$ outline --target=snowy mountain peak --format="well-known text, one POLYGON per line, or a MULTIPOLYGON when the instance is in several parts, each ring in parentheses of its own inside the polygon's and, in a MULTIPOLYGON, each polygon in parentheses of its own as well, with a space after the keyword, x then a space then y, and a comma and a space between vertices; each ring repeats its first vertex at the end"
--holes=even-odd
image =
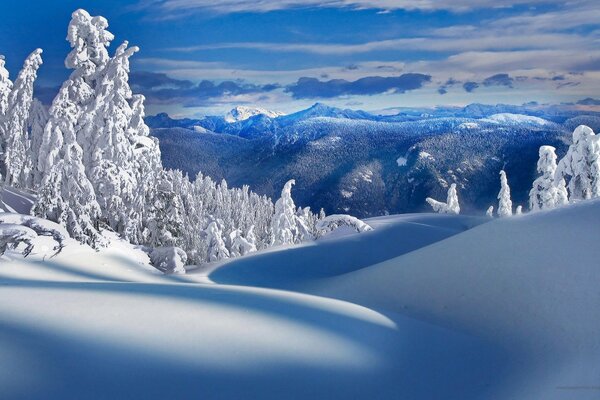
POLYGON ((276 111, 267 110, 262 108, 255 108, 243 106, 237 106, 224 116, 224 120, 229 123, 237 122, 246 120, 254 116, 259 115, 264 115, 271 118, 276 118, 286 114, 276 111))

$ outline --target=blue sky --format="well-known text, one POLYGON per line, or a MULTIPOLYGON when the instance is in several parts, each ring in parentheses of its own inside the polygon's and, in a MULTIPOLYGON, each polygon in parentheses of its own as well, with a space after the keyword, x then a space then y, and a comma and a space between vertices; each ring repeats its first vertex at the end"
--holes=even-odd
POLYGON ((484 0, 376 0, 145 0, 115 1, 30 0, 23 2, 5 2, 1 3, 0 49, 13 76, 28 53, 37 47, 44 48, 44 61, 38 85, 40 97, 50 99, 54 88, 67 76, 63 61, 69 49, 65 36, 71 12, 78 8, 106 17, 116 38, 111 48, 126 40, 142 49, 132 60, 132 87, 147 96, 148 113, 165 111, 177 116, 193 116, 222 113, 236 105, 250 105, 290 112, 306 107, 317 101, 341 107, 380 110, 393 107, 462 105, 474 102, 519 104, 532 101, 543 103, 575 102, 586 97, 600 98, 600 7, 596 1, 484 0))

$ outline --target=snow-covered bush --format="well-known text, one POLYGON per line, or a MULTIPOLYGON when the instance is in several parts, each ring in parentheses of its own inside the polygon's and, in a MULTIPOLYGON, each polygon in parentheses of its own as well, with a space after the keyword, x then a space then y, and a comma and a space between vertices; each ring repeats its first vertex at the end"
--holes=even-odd
POLYGON ((160 247, 152 249, 149 255, 151 263, 154 267, 166 274, 185 274, 185 270, 184 266, 187 261, 187 257, 186 253, 183 249, 176 247, 160 247))
POLYGON ((359 219, 349 215, 339 214, 333 214, 321 219, 316 223, 316 227, 319 237, 322 237, 335 230, 341 227, 350 227, 359 233, 366 232, 373 230, 371 226, 359 219))
POLYGON ((57 224, 47 220, 31 216, 9 213, 0 213, 0 226, 7 228, 4 241, 5 246, 4 251, 13 244, 13 248, 22 242, 27 244, 27 251, 25 255, 29 253, 33 248, 33 244, 32 239, 38 236, 50 236, 57 243, 54 249, 56 253, 60 252, 65 245, 69 235, 65 228, 57 224), (22 234, 19 233, 17 227, 22 227, 22 234), (18 238, 19 242, 15 242, 18 238), (13 239, 10 239, 11 235, 13 239))
POLYGON ((437 201, 431 198, 426 198, 426 202, 433 208, 434 212, 440 213, 455 214, 460 214, 460 207, 457 194, 456 188, 456 184, 452 183, 448 191, 446 203, 437 201))

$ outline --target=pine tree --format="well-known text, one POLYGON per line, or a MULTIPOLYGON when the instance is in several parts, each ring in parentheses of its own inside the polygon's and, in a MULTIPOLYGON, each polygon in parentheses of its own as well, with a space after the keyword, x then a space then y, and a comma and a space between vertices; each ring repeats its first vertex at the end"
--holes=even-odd
POLYGON ((211 262, 222 260, 230 257, 230 254, 223 240, 221 227, 218 221, 212 221, 207 228, 206 232, 207 236, 208 250, 208 261, 211 262))
POLYGON ((272 242, 273 245, 282 245, 295 243, 297 236, 297 231, 294 201, 291 196, 291 187, 296 183, 294 179, 287 181, 282 190, 280 199, 275 204, 275 213, 272 222, 273 241, 272 242))
POLYGON ((31 141, 29 137, 28 126, 30 112, 33 100, 33 86, 37 75, 37 71, 42 64, 41 49, 37 49, 25 59, 23 67, 14 83, 13 87, 8 99, 7 116, 0 124, 0 130, 3 134, 4 150, 3 159, 6 184, 20 188, 32 186, 32 167, 30 153, 31 141))
POLYGON ((512 202, 510 194, 510 187, 509 187, 505 171, 503 169, 500 173, 501 188, 497 198, 498 198, 499 202, 498 211, 498 216, 501 217, 512 216, 512 202))
POLYGON ((69 25, 67 39, 73 49, 66 58, 65 65, 74 70, 62 86, 53 102, 49 112, 50 117, 44 131, 37 168, 42 193, 51 193, 56 187, 56 180, 61 182, 59 195, 62 199, 59 209, 53 210, 54 202, 46 196, 39 197, 33 211, 39 216, 46 217, 55 216, 57 222, 65 222, 70 234, 80 241, 96 247, 105 244, 97 231, 100 212, 93 187, 86 174, 83 162, 83 149, 77 141, 82 129, 82 118, 88 105, 94 99, 96 80, 110 58, 106 49, 113 37, 106 29, 108 25, 103 17, 91 17, 85 10, 77 10, 73 14, 69 25))
POLYGON ((533 181, 532 188, 529 193, 529 206, 530 210, 535 211, 545 209, 550 209, 567 202, 567 194, 563 178, 558 182, 555 181, 555 177, 557 168, 557 157, 555 153, 555 148, 551 146, 541 146, 539 150, 539 157, 537 165, 537 172, 541 175, 533 181))
POLYGON ((127 41, 117 48, 115 56, 106 64, 101 77, 98 81, 94 101, 88 105, 83 129, 79 137, 84 142, 84 167, 96 193, 104 221, 113 229, 130 241, 138 235, 135 228, 140 223, 136 219, 141 217, 140 210, 131 208, 134 204, 135 190, 138 185, 133 156, 133 147, 129 137, 130 124, 133 113, 129 103, 132 95, 128 82, 129 64, 129 57, 138 51, 137 47, 127 48, 127 41))
POLYGON ((456 184, 453 182, 448 190, 446 203, 441 202, 437 201, 432 198, 426 198, 426 202, 433 208, 434 212, 440 213, 455 214, 460 214, 460 206, 457 194, 456 188, 456 184))
POLYGON ((584 125, 580 125, 573 131, 573 142, 570 146, 565 156, 559 161, 556 173, 555 181, 559 182, 563 178, 567 183, 568 191, 570 200, 575 201, 588 199, 600 196, 600 144, 598 144, 598 138, 594 133, 592 129, 584 125))
POLYGON ((0 121, 5 116, 8 108, 8 101, 9 95, 12 89, 13 84, 9 77, 9 73, 5 67, 5 59, 3 55, 0 55, 0 121))

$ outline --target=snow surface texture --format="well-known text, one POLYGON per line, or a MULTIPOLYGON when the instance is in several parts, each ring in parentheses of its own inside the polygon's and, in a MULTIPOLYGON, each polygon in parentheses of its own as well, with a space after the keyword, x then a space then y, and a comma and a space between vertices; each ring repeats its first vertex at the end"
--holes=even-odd
POLYGON ((17 251, 8 251, 0 261, 0 383, 4 398, 181 398, 192 397, 227 399, 251 398, 462 399, 596 399, 594 388, 600 378, 600 331, 599 250, 600 201, 595 200, 557 209, 493 220, 455 215, 424 214, 381 217, 366 221, 375 231, 333 237, 300 246, 276 248, 227 261, 211 274, 161 275, 150 266, 146 253, 113 237, 111 246, 96 252, 71 240, 59 255, 49 260, 43 246, 54 245, 50 237, 37 237, 34 250, 25 260, 17 251))

